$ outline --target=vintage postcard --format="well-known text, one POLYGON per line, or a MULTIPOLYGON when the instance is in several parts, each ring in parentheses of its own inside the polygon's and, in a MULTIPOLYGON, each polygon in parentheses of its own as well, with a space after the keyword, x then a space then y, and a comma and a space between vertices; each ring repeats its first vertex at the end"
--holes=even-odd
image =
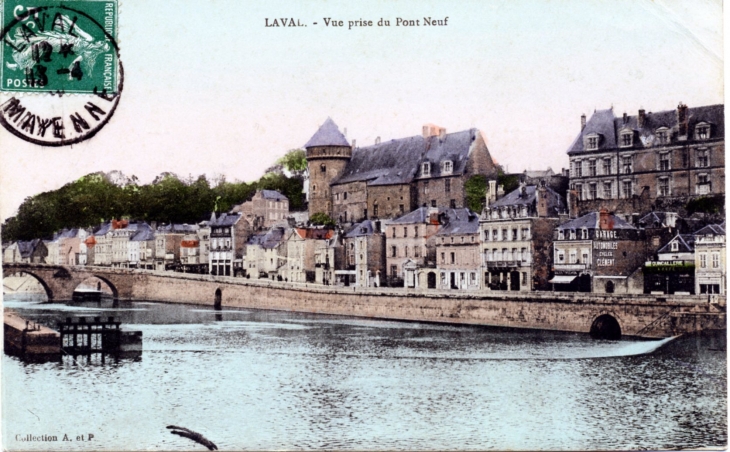
POLYGON ((0 0, 0 196, 4 333, 1 371, 2 448, 9 451, 273 450, 716 450, 728 447, 723 2, 559 0, 240 1, 0 0))

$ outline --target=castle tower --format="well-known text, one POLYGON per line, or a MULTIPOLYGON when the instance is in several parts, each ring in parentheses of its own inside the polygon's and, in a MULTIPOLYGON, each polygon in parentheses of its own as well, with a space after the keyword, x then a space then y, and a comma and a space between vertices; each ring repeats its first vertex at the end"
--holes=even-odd
POLYGON ((309 176, 309 212, 310 218, 314 213, 322 212, 332 217, 333 213, 330 184, 342 174, 352 154, 352 147, 330 117, 323 124, 305 145, 306 154, 309 176))

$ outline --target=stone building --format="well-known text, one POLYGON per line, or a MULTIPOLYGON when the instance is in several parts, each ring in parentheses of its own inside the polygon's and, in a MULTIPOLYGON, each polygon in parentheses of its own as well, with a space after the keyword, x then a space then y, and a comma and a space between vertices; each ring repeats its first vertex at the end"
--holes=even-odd
POLYGON ((565 203, 560 195, 544 183, 538 185, 522 185, 500 199, 493 202, 484 210, 480 223, 483 252, 484 273, 483 286, 491 290, 507 290, 516 291, 549 290, 550 269, 552 265, 552 246, 554 230, 559 223, 559 215, 564 214, 566 209, 565 203))
POLYGON ((323 212, 338 222, 350 224, 367 219, 386 219, 400 216, 422 206, 461 208, 466 205, 465 183, 474 175, 482 175, 495 179, 498 172, 481 133, 476 129, 447 134, 445 129, 430 125, 424 126, 421 135, 381 142, 378 137, 374 145, 360 148, 352 146, 329 117, 305 145, 307 155, 309 178, 309 214, 323 212))
POLYGON ((643 268, 644 277, 644 293, 661 294, 695 294, 695 259, 694 244, 695 240, 693 234, 678 234, 656 252, 656 259, 647 260, 643 268))
POLYGON ((229 276, 242 275, 244 271, 243 259, 246 253, 246 243, 253 232, 250 223, 239 213, 229 212, 231 213, 223 213, 216 217, 216 213, 212 213, 208 225, 210 229, 210 251, 208 257, 209 272, 214 275, 229 276))
POLYGON ((604 208, 620 214, 643 214, 658 204, 674 210, 692 197, 723 194, 725 189, 724 168, 724 105, 716 105, 690 108, 680 103, 677 109, 652 113, 642 109, 634 116, 615 117, 612 109, 595 111, 587 122, 584 114, 581 118, 581 131, 567 151, 570 161, 570 187, 577 199, 575 216, 604 208))
POLYGON ((559 225, 556 229, 553 243, 554 251, 554 276, 550 281, 556 290, 577 291, 599 293, 643 293, 644 287, 642 268, 646 260, 647 254, 644 231, 636 228, 617 216, 603 210, 599 212, 593 212, 559 225))
POLYGON ((335 232, 331 229, 311 228, 292 228, 288 233, 286 238, 287 256, 286 262, 282 275, 285 279, 291 282, 315 282, 315 249, 323 244, 334 236, 335 232))
POLYGON ((252 199, 234 207, 231 212, 240 212, 252 227, 253 231, 259 231, 263 229, 267 229, 275 225, 286 221, 289 213, 289 201, 287 197, 275 190, 257 190, 252 199))
POLYGON ((482 288, 480 273, 482 267, 479 236, 480 232, 479 217, 467 209, 458 209, 438 231, 435 236, 436 250, 436 274, 429 270, 425 270, 425 287, 430 288, 464 290, 477 290, 482 288))
POLYGON ((3 262, 10 263, 47 263, 48 249, 45 242, 40 239, 34 239, 27 241, 19 241, 9 244, 3 251, 3 262))
POLYGON ((707 225, 694 233, 695 239, 695 291, 699 294, 726 294, 726 256, 725 233, 725 222, 721 224, 707 225))
POLYGON ((94 250, 93 263, 97 266, 111 266, 112 258, 112 246, 113 226, 111 221, 101 224, 100 227, 94 233, 94 250))
POLYGON ((151 226, 146 223, 138 223, 136 232, 131 235, 129 239, 128 250, 128 266, 131 268, 150 269, 154 269, 155 233, 151 226))
POLYGON ((63 265, 86 265, 87 258, 86 253, 86 246, 85 241, 88 235, 88 231, 80 228, 73 228, 71 229, 65 229, 59 233, 57 237, 58 245, 58 264, 63 265))
POLYGON ((274 227, 265 232, 253 235, 248 239, 245 249, 246 254, 245 261, 245 269, 247 277, 253 279, 257 279, 262 277, 274 279, 280 276, 284 273, 287 260, 287 243, 285 239, 287 234, 287 229, 283 227, 274 227))
POLYGON ((196 225, 180 224, 159 225, 155 232, 155 250, 154 254, 155 266, 155 270, 161 271, 164 270, 173 270, 179 267, 180 263, 180 256, 181 244, 183 237, 187 234, 194 233, 196 229, 196 225))
POLYGON ((354 282, 354 277, 349 270, 345 269, 345 255, 341 232, 336 231, 333 237, 324 241, 317 241, 315 247, 314 253, 315 265, 315 282, 319 284, 330 285, 349 285, 354 282))
POLYGON ((355 271, 355 286, 364 287, 379 287, 386 274, 385 248, 386 244, 385 235, 382 231, 380 221, 365 220, 356 224, 345 234, 344 243, 346 253, 346 269, 355 271))

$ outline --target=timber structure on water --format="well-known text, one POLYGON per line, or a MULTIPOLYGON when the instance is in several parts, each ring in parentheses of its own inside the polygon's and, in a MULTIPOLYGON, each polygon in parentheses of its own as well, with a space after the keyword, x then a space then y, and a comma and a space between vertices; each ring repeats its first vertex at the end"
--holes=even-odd
POLYGON ((386 319, 540 329, 588 333, 611 337, 621 335, 657 338, 704 330, 726 329, 726 298, 718 295, 632 295, 541 292, 520 293, 512 292, 462 292, 428 289, 420 291, 386 288, 335 287, 311 284, 247 279, 232 277, 96 267, 81 267, 35 264, 5 264, 4 275, 23 273, 35 277, 45 289, 50 301, 69 301, 76 287, 87 278, 96 277, 108 284, 115 299, 138 300, 210 305, 219 308, 223 306, 292 311, 386 319))

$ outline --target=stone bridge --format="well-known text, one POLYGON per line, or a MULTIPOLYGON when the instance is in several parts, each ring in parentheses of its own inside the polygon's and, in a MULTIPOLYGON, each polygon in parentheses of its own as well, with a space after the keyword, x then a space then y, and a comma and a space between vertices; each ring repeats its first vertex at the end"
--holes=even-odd
POLYGON ((82 281, 95 276, 108 284, 116 299, 158 301, 163 302, 242 307, 400 320, 554 330, 589 333, 606 337, 616 337, 620 335, 648 337, 665 337, 708 329, 726 329, 726 301, 724 297, 711 296, 670 295, 666 296, 536 292, 529 293, 491 292, 470 293, 429 289, 415 292, 402 289, 338 287, 247 279, 231 277, 95 267, 81 267, 35 264, 3 264, 3 276, 22 273, 35 277, 45 289, 50 301, 70 301, 74 290, 82 281))

